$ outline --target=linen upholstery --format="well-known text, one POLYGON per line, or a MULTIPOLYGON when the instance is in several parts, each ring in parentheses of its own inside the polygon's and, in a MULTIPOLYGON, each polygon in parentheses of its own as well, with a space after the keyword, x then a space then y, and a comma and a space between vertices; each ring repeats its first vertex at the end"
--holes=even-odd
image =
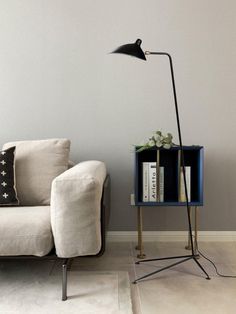
POLYGON ((20 205, 46 205, 50 204, 51 184, 53 179, 68 169, 70 141, 66 139, 47 139, 49 140, 26 141, 22 141, 12 142, 4 144, 3 149, 6 149, 13 146, 16 146, 15 159, 16 181, 16 186, 17 194, 19 199, 20 205))
POLYGON ((51 195, 51 221, 52 229, 57 255, 60 257, 71 257, 96 254, 100 251, 101 245, 101 223, 100 215, 101 208, 100 204, 102 195, 103 184, 106 177, 106 172, 105 163, 98 161, 86 161, 80 163, 62 174, 53 180, 51 195))
POLYGON ((0 256, 6 256, 29 255, 43 256, 49 253, 53 247, 53 239, 51 230, 50 215, 50 206, 24 207, 19 206, 17 207, 0 207, 0 256))

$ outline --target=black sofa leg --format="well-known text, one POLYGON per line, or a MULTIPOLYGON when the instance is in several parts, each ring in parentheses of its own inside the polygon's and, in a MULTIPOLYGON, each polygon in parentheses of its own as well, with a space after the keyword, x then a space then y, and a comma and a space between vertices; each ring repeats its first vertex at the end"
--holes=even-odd
POLYGON ((62 268, 62 301, 66 301, 67 299, 67 267, 69 260, 70 259, 66 259, 63 261, 62 268))

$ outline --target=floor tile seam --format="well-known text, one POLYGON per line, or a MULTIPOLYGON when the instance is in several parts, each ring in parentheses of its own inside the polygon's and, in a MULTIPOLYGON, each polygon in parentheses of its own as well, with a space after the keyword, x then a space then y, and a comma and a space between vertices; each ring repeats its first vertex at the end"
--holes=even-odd
MULTIPOLYGON (((135 261, 136 263, 136 258, 134 257, 136 253, 135 244, 134 242, 130 242, 130 246, 133 262, 133 268, 135 280, 137 277, 136 266, 135 261)), ((140 313, 142 313, 142 309, 141 294, 139 285, 136 282, 135 286, 137 293, 139 304, 138 308, 139 308, 140 313)))

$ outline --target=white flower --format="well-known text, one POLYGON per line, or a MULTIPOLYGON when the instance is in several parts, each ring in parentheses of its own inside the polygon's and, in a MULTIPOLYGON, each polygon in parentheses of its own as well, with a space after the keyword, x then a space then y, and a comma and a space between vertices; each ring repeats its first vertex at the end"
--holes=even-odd
POLYGON ((166 135, 163 135, 161 131, 157 131, 153 133, 153 134, 149 139, 147 143, 143 145, 142 146, 139 150, 140 151, 142 151, 148 148, 148 147, 152 147, 156 146, 158 148, 162 147, 166 149, 167 149, 171 148, 173 144, 172 141, 173 137, 171 133, 167 133, 166 135))
POLYGON ((167 133, 167 137, 171 139, 172 141, 173 137, 171 133, 167 133))
POLYGON ((160 141, 161 137, 159 134, 154 134, 154 136, 153 136, 155 140, 156 141, 160 141))
POLYGON ((164 143, 171 144, 171 139, 169 138, 165 138, 164 141, 164 143))
POLYGON ((152 139, 150 139, 148 143, 148 146, 152 147, 155 146, 155 141, 152 139))

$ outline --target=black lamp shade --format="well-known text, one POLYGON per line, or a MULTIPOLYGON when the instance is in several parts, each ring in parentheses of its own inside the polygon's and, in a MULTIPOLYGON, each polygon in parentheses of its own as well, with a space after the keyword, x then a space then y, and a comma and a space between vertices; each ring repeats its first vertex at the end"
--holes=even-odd
POLYGON ((135 57, 140 58, 138 59, 146 60, 145 54, 144 53, 142 49, 141 50, 141 46, 142 40, 141 39, 137 39, 135 43, 127 44, 123 45, 119 47, 111 53, 115 53, 126 54, 135 57))

